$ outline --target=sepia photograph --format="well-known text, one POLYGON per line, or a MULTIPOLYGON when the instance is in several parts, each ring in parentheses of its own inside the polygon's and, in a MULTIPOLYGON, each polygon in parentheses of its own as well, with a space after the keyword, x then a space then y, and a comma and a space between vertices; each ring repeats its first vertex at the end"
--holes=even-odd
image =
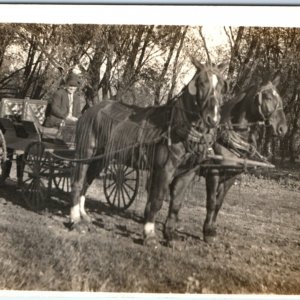
POLYGON ((45 6, 39 9, 24 6, 22 17, 20 7, 10 6, 11 11, 18 11, 20 16, 9 21, 1 14, 0 23, 0 291, 33 291, 170 294, 223 295, 300 295, 300 24, 274 25, 274 20, 259 22, 261 16, 274 11, 266 7, 254 12, 253 7, 239 11, 228 7, 177 7, 172 18, 161 19, 171 7, 143 7, 142 12, 134 7, 89 7, 90 19, 85 6, 45 6), (239 21, 227 17, 223 22, 218 16, 230 10, 239 21), (59 12, 42 20, 48 9, 59 12), (188 11, 184 19, 173 17, 188 11), (116 16, 105 13, 117 10, 116 16), (74 22, 81 9, 82 15, 74 22))

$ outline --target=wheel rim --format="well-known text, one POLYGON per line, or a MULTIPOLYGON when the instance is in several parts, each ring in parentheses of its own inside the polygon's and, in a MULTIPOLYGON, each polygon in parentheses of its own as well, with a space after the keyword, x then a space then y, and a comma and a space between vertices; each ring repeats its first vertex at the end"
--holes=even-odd
POLYGON ((47 190, 45 185, 41 180, 34 178, 30 178, 30 177, 26 179, 28 180, 24 180, 23 185, 22 192, 23 190, 23 196, 28 207, 36 211, 43 209, 45 206, 46 201, 47 197, 47 190))
POLYGON ((118 210, 124 210, 130 207, 136 196, 138 191, 139 179, 139 173, 138 169, 121 164, 111 163, 106 169, 104 179, 104 193, 107 201, 110 206, 118 210))
POLYGON ((1 129, 0 130, 0 180, 4 180, 2 181, 6 180, 2 178, 3 173, 2 171, 3 166, 4 168, 4 164, 7 159, 7 150, 5 138, 1 129))
POLYGON ((29 144, 25 151, 24 156, 24 167, 22 187, 22 194, 24 199, 27 206, 33 210, 37 211, 43 209, 45 205, 48 194, 47 188, 45 183, 48 179, 50 175, 50 158, 45 151, 45 148, 43 144, 39 142, 35 142, 30 144, 29 144))

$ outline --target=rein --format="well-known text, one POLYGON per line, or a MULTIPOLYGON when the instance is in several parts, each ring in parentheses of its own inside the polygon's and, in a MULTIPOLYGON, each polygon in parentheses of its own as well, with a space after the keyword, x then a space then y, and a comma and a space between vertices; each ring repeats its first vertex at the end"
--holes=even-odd
MULTIPOLYGON (((108 154, 102 154, 88 158, 72 158, 59 155, 52 152, 48 152, 50 156, 51 156, 57 159, 73 162, 89 163, 90 162, 102 159, 103 158, 107 158, 108 156, 112 156, 118 153, 121 153, 127 150, 129 150, 133 149, 137 147, 148 145, 149 144, 147 143, 142 143, 144 144, 138 143, 136 143, 129 146, 119 149, 108 154)), ((149 143, 150 144, 154 144, 160 141, 162 137, 158 137, 160 138, 155 139, 149 143)))

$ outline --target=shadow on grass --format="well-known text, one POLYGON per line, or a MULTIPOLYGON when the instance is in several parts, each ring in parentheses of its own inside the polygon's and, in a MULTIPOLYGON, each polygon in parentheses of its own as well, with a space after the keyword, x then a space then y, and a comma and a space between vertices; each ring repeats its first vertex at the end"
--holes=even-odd
MULTIPOLYGON (((96 226, 89 231, 94 231, 95 228, 101 229, 109 232, 113 231, 116 235, 131 239, 136 244, 143 245, 142 228, 144 221, 143 215, 131 209, 129 209, 122 211, 115 209, 108 204, 92 198, 87 198, 86 204, 86 208, 89 214, 93 214, 94 216, 91 227, 96 226), (141 225, 140 233, 129 228, 131 227, 123 224, 118 224, 117 218, 119 217, 125 220, 130 220, 141 225), (113 219, 114 227, 107 226, 106 217, 109 217, 113 219)), ((51 218, 55 217, 59 220, 61 220, 65 227, 72 231, 72 227, 69 221, 71 202, 70 194, 53 189, 51 192, 51 196, 46 201, 42 209, 37 211, 30 209, 23 198, 21 190, 17 190, 17 186, 15 181, 8 179, 0 189, 0 198, 4 199, 2 203, 10 203, 21 207, 28 211, 32 211, 40 215, 50 216, 51 218)), ((200 238, 185 231, 179 231, 180 240, 185 240, 189 238, 198 239, 200 238)), ((163 230, 163 222, 158 221, 156 224, 156 230, 161 234, 163 230)), ((164 242, 160 243, 165 246, 164 242)))

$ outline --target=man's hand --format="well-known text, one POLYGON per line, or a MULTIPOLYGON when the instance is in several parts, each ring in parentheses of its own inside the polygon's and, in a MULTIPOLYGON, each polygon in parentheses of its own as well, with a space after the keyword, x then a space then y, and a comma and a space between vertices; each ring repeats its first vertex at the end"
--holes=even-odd
POLYGON ((66 121, 76 122, 78 119, 77 117, 70 116, 66 118, 66 121))

